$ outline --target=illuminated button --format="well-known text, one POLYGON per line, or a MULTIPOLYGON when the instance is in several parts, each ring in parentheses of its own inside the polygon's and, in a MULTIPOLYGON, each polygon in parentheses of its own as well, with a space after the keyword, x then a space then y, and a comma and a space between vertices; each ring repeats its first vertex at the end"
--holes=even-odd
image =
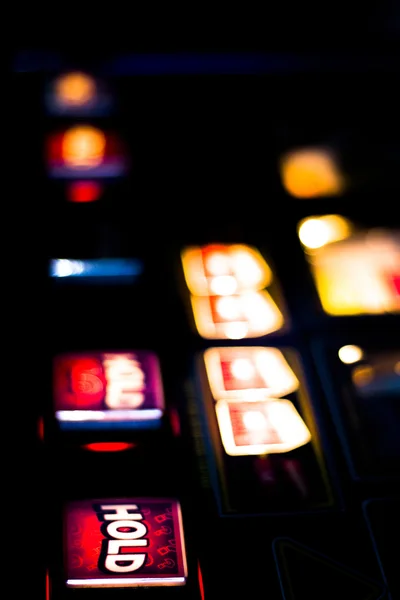
POLYGON ((143 351, 138 352, 81 354, 69 354, 56 357, 54 361, 54 374, 53 382, 55 415, 62 429, 75 429, 100 428, 104 429, 125 428, 153 428, 159 426, 164 411, 164 402, 160 371, 158 361, 154 354, 143 351))
POLYGON ((77 125, 59 133, 52 134, 47 141, 47 162, 50 176, 57 178, 110 177, 118 177, 126 171, 126 159, 119 140, 114 136, 90 125, 77 125))
POLYGON ((176 500, 148 498, 125 498, 123 499, 101 499, 72 502, 66 506, 64 517, 65 521, 65 536, 64 543, 66 582, 67 587, 76 588, 171 586, 181 586, 185 584, 187 576, 186 556, 180 505, 176 500))
POLYGON ((196 326, 200 335, 207 339, 238 339, 261 336, 280 329, 284 323, 283 316, 269 294, 265 291, 243 293, 242 295, 204 297, 200 296, 191 296, 192 305, 196 326))
POLYGON ((191 293, 199 296, 216 295, 231 295, 245 291, 262 289, 270 284, 272 280, 272 274, 271 270, 259 252, 253 248, 246 245, 235 244, 233 245, 211 245, 203 247, 192 247, 185 249, 182 253, 182 262, 186 283, 191 293))
POLYGON ((311 149, 301 149, 293 151, 285 155, 281 161, 280 167, 282 182, 287 192, 293 196, 300 199, 315 198, 323 196, 330 196, 339 195, 344 191, 345 185, 344 177, 340 172, 335 160, 333 153, 327 150, 317 148, 311 149))
POLYGON ((339 215, 322 215, 324 216, 310 217, 303 220, 299 223, 298 230, 299 239, 305 248, 312 250, 320 248, 330 243, 339 241, 345 239, 351 235, 352 227, 351 222, 339 215))
POLYGON ((225 348, 211 348, 205 351, 204 358, 208 380, 214 400, 227 399, 231 401, 256 400, 264 399, 268 397, 278 398, 289 394, 297 390, 299 386, 299 382, 280 351, 275 348, 251 347, 229 347, 225 348))
POLYGON ((333 315, 380 314, 400 311, 400 297, 394 284, 398 275, 400 262, 400 235, 384 232, 370 233, 366 234, 361 234, 339 242, 325 246, 310 256, 309 260, 320 300, 323 308, 326 313, 333 315))
POLYGON ((256 455, 288 452, 306 444, 311 440, 311 435, 307 427, 292 403, 286 399, 280 400, 273 399, 264 401, 238 403, 223 400, 219 400, 215 406, 222 443, 227 454, 233 456, 256 455))

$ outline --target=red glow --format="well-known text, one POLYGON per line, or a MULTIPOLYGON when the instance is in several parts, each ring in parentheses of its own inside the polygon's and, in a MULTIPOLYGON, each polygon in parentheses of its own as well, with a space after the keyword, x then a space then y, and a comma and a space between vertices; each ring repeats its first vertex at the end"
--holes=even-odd
POLYGON ((199 588, 201 600, 205 600, 204 587, 202 573, 200 565, 200 562, 198 562, 198 578, 199 588))
POLYGON ((98 442, 96 443, 89 443, 82 446, 86 450, 97 452, 116 452, 123 451, 134 448, 136 444, 132 443, 124 442, 98 442))
POLYGON ((169 412, 171 428, 173 433, 176 437, 179 437, 181 433, 181 429, 180 418, 178 412, 175 408, 171 408, 169 412))
POLYGON ((39 440, 43 442, 44 440, 44 421, 43 417, 39 417, 37 425, 37 432, 39 440))
POLYGON ((393 275, 392 278, 393 283, 396 295, 400 296, 400 274, 398 275, 393 275))
POLYGON ((50 600, 50 580, 48 571, 46 571, 45 580, 45 596, 46 600, 50 600))
POLYGON ((99 199, 101 195, 102 191, 102 186, 98 182, 92 181, 74 181, 69 184, 67 191, 68 200, 75 203, 84 203, 93 202, 99 199))

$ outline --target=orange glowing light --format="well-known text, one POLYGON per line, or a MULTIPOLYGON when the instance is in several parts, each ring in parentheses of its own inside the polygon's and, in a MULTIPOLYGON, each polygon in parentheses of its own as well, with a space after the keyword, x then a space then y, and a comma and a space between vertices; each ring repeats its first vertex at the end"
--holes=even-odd
POLYGON ((94 101, 96 96, 96 84, 93 78, 86 74, 81 72, 72 72, 60 76, 55 82, 54 87, 55 97, 58 104, 64 107, 73 108, 86 106, 94 101))
POLYGON ((68 200, 75 203, 85 203, 97 201, 101 195, 102 191, 102 187, 100 183, 95 181, 74 181, 68 184, 67 190, 68 200))
POLYGON ((289 153, 282 158, 280 165, 281 176, 283 185, 288 193, 295 197, 300 199, 315 198, 323 196, 332 196, 339 195, 345 190, 345 180, 336 163, 333 153, 328 150, 320 149, 300 149, 289 153))
POLYGON ((198 296, 217 295, 225 296, 239 293, 244 291, 259 290, 269 285, 272 280, 272 273, 270 268, 257 250, 249 246, 241 244, 226 245, 220 244, 215 244, 202 247, 190 247, 183 250, 181 256, 185 279, 191 293, 198 296))
POLYGON ((281 351, 276 348, 254 347, 228 347, 224 348, 211 348, 205 351, 204 358, 207 376, 214 400, 227 399, 238 402, 260 400, 272 397, 277 398, 285 396, 297 390, 299 386, 299 381, 286 361, 281 351))
POLYGON ((88 126, 75 126, 66 131, 63 136, 62 141, 61 153, 64 163, 73 168, 92 168, 100 165, 103 161, 105 156, 106 142, 106 136, 102 131, 94 127, 88 126))
POLYGON ((234 456, 259 455, 273 453, 285 453, 307 444, 311 439, 311 434, 291 401, 284 399, 272 399, 264 401, 237 403, 219 399, 215 407, 222 442, 227 455, 234 456))
POLYGON ((123 451, 134 448, 136 444, 129 442, 92 442, 94 443, 89 443, 82 446, 83 449, 95 452, 118 452, 123 451))
POLYGON ((200 335, 207 339, 241 339, 261 336, 280 329, 284 323, 283 315, 266 290, 242 293, 238 295, 205 297, 192 295, 191 300, 196 326, 200 335))

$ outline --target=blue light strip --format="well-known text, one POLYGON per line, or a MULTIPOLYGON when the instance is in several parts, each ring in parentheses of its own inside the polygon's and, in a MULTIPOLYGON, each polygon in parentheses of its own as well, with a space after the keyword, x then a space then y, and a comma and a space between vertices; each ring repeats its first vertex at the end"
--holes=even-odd
POLYGON ((58 279, 78 279, 82 280, 87 279, 108 279, 113 278, 133 280, 143 272, 143 265, 139 260, 133 259, 118 258, 116 259, 93 259, 87 260, 65 259, 52 259, 50 262, 50 277, 58 279))

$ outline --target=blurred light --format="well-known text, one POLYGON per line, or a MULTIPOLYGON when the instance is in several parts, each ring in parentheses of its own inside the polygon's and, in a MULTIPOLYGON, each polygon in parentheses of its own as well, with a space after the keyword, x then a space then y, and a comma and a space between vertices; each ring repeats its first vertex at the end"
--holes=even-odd
POLYGON ((352 369, 352 380, 357 389, 357 393, 364 398, 375 398, 379 399, 386 398, 393 395, 396 399, 400 397, 400 389, 399 350, 375 353, 369 355, 369 365, 360 365, 352 369))
POLYGON ((360 361, 363 357, 363 352, 361 348, 355 345, 345 345, 339 349, 338 354, 341 361, 346 364, 351 364, 360 361))
POLYGON ((158 361, 154 354, 142 351, 120 352, 62 355, 54 358, 53 386, 54 406, 57 420, 63 423, 94 425, 103 423, 106 428, 125 427, 157 427, 163 414, 164 402, 160 371, 158 361))
POLYGON ((131 442, 92 442, 94 443, 89 443, 82 446, 83 449, 95 452, 116 452, 123 451, 134 448, 135 444, 131 442))
POLYGON ((50 277, 58 279, 71 279, 85 282, 96 283, 128 282, 132 283, 143 271, 143 265, 138 259, 90 259, 86 260, 66 259, 51 259, 50 264, 50 277))
POLYGON ((362 387, 371 383, 374 378, 375 373, 373 368, 369 365, 361 365, 356 367, 352 371, 352 378, 353 382, 356 387, 362 387))
POLYGON ((360 234, 332 245, 328 245, 320 249, 308 258, 323 310, 329 315, 350 315, 396 313, 400 312, 400 295, 394 283, 400 272, 400 236, 388 233, 382 234, 360 234))
POLYGON ((62 142, 62 157, 66 165, 75 168, 85 168, 98 166, 103 160, 105 155, 106 139, 105 134, 99 129, 89 126, 75 126, 65 132, 62 142))
POLYGON ((217 417, 222 442, 227 455, 234 456, 257 455, 272 453, 283 453, 288 452, 304 445, 311 440, 311 434, 293 404, 288 400, 271 399, 264 401, 239 403, 220 400, 215 405, 217 417))
POLYGON ((229 295, 251 290, 255 291, 263 288, 272 282, 272 274, 271 270, 259 252, 255 249, 242 244, 226 245, 219 244, 200 247, 191 247, 184 250, 181 256, 186 283, 191 293, 198 296, 217 295, 229 295))
POLYGON ((117 136, 110 134, 90 125, 75 125, 63 131, 51 134, 47 140, 47 160, 49 175, 55 178, 96 178, 119 177, 126 171, 127 163, 125 153, 117 136))
POLYGON ((307 249, 317 249, 331 243, 345 239, 351 235, 352 227, 350 221, 339 215, 323 215, 325 216, 309 217, 300 222, 298 228, 298 235, 301 242, 307 249))
POLYGON ((332 196, 339 195, 344 191, 345 183, 343 176, 340 172, 336 163, 333 155, 331 151, 315 148, 317 149, 300 149, 289 153, 282 158, 280 166, 281 176, 283 185, 288 193, 295 197, 300 199, 315 198, 323 196, 332 196))
POLYGON ((103 82, 84 72, 76 71, 75 72, 63 73, 53 80, 46 90, 45 99, 47 111, 51 114, 59 116, 78 117, 93 117, 108 115, 112 106, 112 99, 103 82))
POLYGON ((96 83, 92 77, 81 72, 72 72, 59 76, 54 83, 54 90, 57 102, 61 106, 65 108, 76 107, 81 107, 93 103, 96 96, 96 83))
POLYGON ((191 295, 191 300, 196 326, 200 335, 207 339, 238 339, 261 336, 280 329, 285 322, 282 314, 268 292, 264 291, 249 292, 230 296, 212 296, 208 297, 191 295))
POLYGON ((214 400, 227 399, 240 402, 266 399, 270 397, 278 398, 294 392, 299 388, 299 381, 286 361, 281 351, 275 348, 255 347, 224 347, 219 348, 210 348, 205 351, 204 358, 207 377, 214 400))
POLYGON ((67 190, 67 194, 69 201, 76 203, 84 203, 93 202, 99 199, 102 193, 103 189, 99 182, 93 181, 73 181, 68 185, 67 190))

